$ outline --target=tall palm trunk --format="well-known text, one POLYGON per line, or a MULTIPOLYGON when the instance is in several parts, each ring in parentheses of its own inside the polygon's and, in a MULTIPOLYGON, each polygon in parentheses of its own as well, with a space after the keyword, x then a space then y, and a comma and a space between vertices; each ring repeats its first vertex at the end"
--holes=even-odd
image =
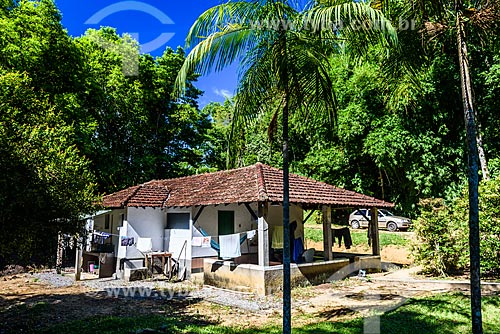
POLYGON ((284 92, 284 101, 282 122, 283 142, 283 232, 283 242, 284 240, 283 249, 283 334, 291 334, 291 287, 290 258, 290 229, 289 222, 290 218, 289 209, 289 144, 288 126, 289 110, 289 85, 287 43, 285 27, 282 27, 280 33, 280 40, 283 59, 283 64, 281 76, 284 92))
POLYGON ((463 103, 466 128, 466 134, 468 150, 468 174, 469 196, 469 236, 470 258, 471 305, 472 317, 472 329, 474 334, 482 334, 481 296, 480 275, 480 250, 479 227, 478 188, 478 154, 476 132, 475 115, 473 106, 471 82, 470 78, 467 48, 464 26, 461 15, 458 12, 456 20, 457 35, 459 63, 463 103))

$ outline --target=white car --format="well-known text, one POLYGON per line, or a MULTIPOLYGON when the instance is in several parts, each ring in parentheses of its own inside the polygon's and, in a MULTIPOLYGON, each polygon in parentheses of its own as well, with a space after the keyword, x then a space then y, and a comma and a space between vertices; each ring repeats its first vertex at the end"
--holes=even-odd
MULTIPOLYGON (((385 209, 378 209, 378 220, 379 228, 387 228, 388 231, 405 230, 411 227, 412 221, 408 218, 403 217, 399 216, 396 216, 389 211, 385 209)), ((354 229, 358 229, 362 227, 368 227, 368 223, 371 216, 370 209, 359 209, 350 214, 349 219, 350 226, 354 229)))

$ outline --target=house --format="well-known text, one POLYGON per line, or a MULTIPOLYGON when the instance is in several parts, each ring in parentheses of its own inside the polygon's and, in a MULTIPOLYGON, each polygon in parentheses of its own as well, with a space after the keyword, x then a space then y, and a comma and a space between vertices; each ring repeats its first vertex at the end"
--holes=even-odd
MULTIPOLYGON (((128 279, 135 271, 144 267, 144 253, 150 251, 170 253, 188 277, 195 272, 203 272, 205 283, 227 288, 246 289, 263 295, 280 289, 282 270, 279 234, 282 223, 282 181, 283 171, 261 163, 257 163, 248 167, 164 180, 154 180, 122 190, 104 197, 102 205, 107 209, 94 216, 91 224, 108 257, 97 250, 84 252, 83 268, 87 267, 85 253, 96 258, 105 258, 108 264, 113 264, 116 276, 128 279), (227 243, 228 237, 237 234, 241 240, 240 251, 229 260, 221 259, 222 241, 227 243), (109 236, 105 241, 102 237, 102 233, 109 236)), ((371 228, 373 254, 348 258, 335 256, 332 252, 332 210, 350 210, 361 207, 390 208, 394 204, 290 173, 290 220, 294 225, 293 239, 304 239, 304 210, 321 210, 323 214, 323 241, 325 250, 321 259, 312 263, 300 263, 303 259, 292 265, 292 282, 297 284, 330 274, 354 261, 358 261, 360 265, 380 267, 378 228, 371 228)))

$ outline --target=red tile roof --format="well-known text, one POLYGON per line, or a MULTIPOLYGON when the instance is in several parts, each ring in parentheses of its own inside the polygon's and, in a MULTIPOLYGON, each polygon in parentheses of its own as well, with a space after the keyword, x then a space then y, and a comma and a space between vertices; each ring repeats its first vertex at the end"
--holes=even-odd
MULTIPOLYGON (((134 207, 184 207, 204 205, 214 205, 236 203, 247 203, 260 201, 279 202, 283 201, 282 184, 283 171, 257 162, 257 164, 250 166, 226 171, 222 171, 164 180, 155 180, 108 195, 103 197, 103 206, 110 208, 115 208, 127 206, 134 207)), ((350 191, 294 174, 289 174, 290 186, 290 203, 306 205, 327 205, 347 207, 394 207, 391 203, 350 191)))

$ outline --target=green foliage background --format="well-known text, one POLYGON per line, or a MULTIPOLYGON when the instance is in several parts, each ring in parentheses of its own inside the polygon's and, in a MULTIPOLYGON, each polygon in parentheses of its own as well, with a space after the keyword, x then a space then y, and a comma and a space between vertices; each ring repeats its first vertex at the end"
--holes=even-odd
MULTIPOLYGON (((414 223, 414 229, 418 240, 413 247, 416 262, 423 265, 425 271, 433 274, 444 275, 468 269, 469 258, 468 235, 468 192, 463 192, 460 196, 448 204, 442 199, 425 199, 420 201, 421 215, 414 223)), ((500 176, 488 181, 484 181, 480 184, 479 199, 480 212, 481 258, 481 266, 482 274, 486 276, 499 276, 500 259, 500 176)))
POLYGON ((186 94, 181 100, 172 96, 173 84, 184 58, 183 50, 166 49, 162 56, 139 55, 137 43, 128 36, 118 36, 113 28, 87 31, 83 37, 71 38, 61 25, 61 15, 52 0, 31 1, 23 0, 15 2, 5 1, 0 3, 0 206, 0 268, 9 263, 26 264, 53 264, 58 231, 74 234, 81 229, 83 215, 94 212, 101 195, 156 178, 168 178, 207 170, 211 154, 207 131, 211 128, 209 115, 199 110, 196 100, 200 93, 192 84, 197 76, 190 74, 187 79, 186 94))

